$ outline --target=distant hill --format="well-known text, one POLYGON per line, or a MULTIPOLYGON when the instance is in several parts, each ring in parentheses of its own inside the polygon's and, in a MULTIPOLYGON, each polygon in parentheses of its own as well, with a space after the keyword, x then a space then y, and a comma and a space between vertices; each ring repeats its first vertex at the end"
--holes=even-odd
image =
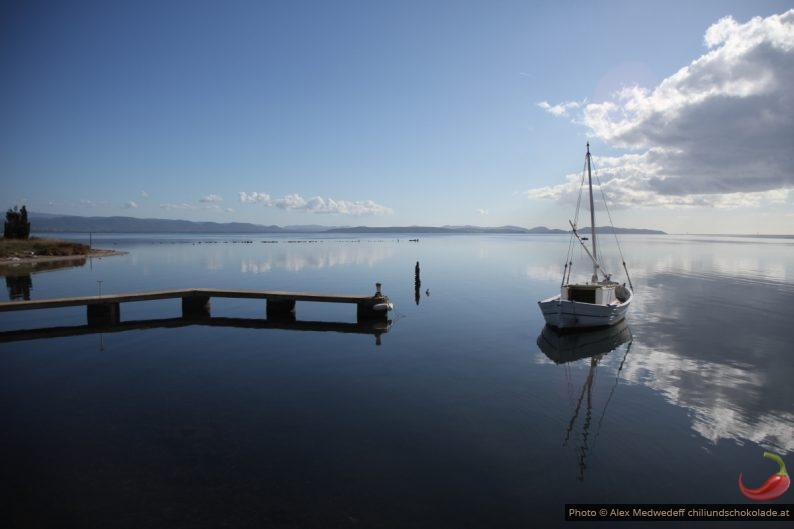
POLYGON ((198 222, 182 220, 158 219, 144 219, 118 216, 106 217, 55 216, 30 213, 29 218, 32 232, 84 232, 107 233, 276 233, 285 232, 285 229, 278 226, 265 226, 246 223, 232 223, 198 222))
MULTIPOLYGON (((119 216, 105 217, 90 217, 43 214, 30 212, 29 216, 32 231, 39 233, 91 232, 98 233, 204 233, 208 234, 307 233, 365 234, 371 233, 430 234, 563 234, 571 231, 549 228, 542 226, 529 229, 515 226, 485 227, 467 225, 463 226, 408 226, 374 227, 363 226, 349 227, 331 227, 316 225, 298 225, 292 226, 262 225, 235 222, 229 223, 204 222, 164 219, 146 219, 119 216)), ((665 234, 657 230, 598 227, 596 233, 643 234, 665 234)))

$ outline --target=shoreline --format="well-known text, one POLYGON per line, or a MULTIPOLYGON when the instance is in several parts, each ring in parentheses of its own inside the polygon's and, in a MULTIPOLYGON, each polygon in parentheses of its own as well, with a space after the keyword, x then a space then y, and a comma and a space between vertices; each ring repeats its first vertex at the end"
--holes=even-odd
POLYGON ((90 258, 99 258, 123 255, 127 254, 128 252, 116 250, 98 249, 92 249, 88 253, 69 255, 35 255, 22 257, 18 256, 4 257, 0 257, 0 275, 4 275, 10 271, 17 272, 21 271, 28 272, 35 272, 40 265, 46 265, 41 267, 42 271, 48 269, 47 264, 60 264, 68 267, 70 263, 74 263, 73 266, 81 266, 90 258))

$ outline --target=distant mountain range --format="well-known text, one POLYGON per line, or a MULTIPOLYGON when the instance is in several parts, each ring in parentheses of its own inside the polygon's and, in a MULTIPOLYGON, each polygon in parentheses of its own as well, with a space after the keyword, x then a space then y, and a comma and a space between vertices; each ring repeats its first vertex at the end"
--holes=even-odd
MULTIPOLYGON (((315 225, 294 225, 281 227, 276 225, 262 225, 235 222, 229 223, 204 222, 164 219, 145 219, 119 216, 107 217, 89 217, 56 215, 30 212, 28 217, 31 223, 31 232, 44 233, 92 232, 97 233, 203 233, 207 234, 324 233, 350 234, 363 233, 439 234, 561 234, 570 231, 549 228, 542 226, 529 229, 515 226, 488 227, 472 226, 404 226, 382 227, 354 226, 334 227, 315 225)), ((596 233, 643 234, 666 234, 662 231, 642 229, 599 227, 596 233)))

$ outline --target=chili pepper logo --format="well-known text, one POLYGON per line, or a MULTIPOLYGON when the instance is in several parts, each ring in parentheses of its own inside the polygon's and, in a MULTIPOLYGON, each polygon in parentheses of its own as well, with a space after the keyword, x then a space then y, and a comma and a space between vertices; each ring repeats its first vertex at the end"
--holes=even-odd
POLYGON ((748 498, 755 501, 766 501, 775 499, 782 495, 788 488, 790 484, 790 479, 786 471, 785 465, 782 459, 778 456, 768 452, 764 452, 763 456, 774 460, 779 464, 780 468, 779 472, 771 476, 761 487, 754 489, 746 489, 742 483, 742 475, 740 472, 739 483, 739 487, 742 493, 748 498))

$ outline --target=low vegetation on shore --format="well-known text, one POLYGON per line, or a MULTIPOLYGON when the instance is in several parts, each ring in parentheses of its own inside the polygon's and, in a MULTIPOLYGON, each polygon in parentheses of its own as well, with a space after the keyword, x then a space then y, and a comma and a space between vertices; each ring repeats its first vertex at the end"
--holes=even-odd
POLYGON ((83 256, 90 253, 90 249, 88 245, 69 241, 32 237, 28 239, 8 239, 4 238, 0 239, 0 258, 17 258, 22 259, 36 257, 56 257, 83 256))

